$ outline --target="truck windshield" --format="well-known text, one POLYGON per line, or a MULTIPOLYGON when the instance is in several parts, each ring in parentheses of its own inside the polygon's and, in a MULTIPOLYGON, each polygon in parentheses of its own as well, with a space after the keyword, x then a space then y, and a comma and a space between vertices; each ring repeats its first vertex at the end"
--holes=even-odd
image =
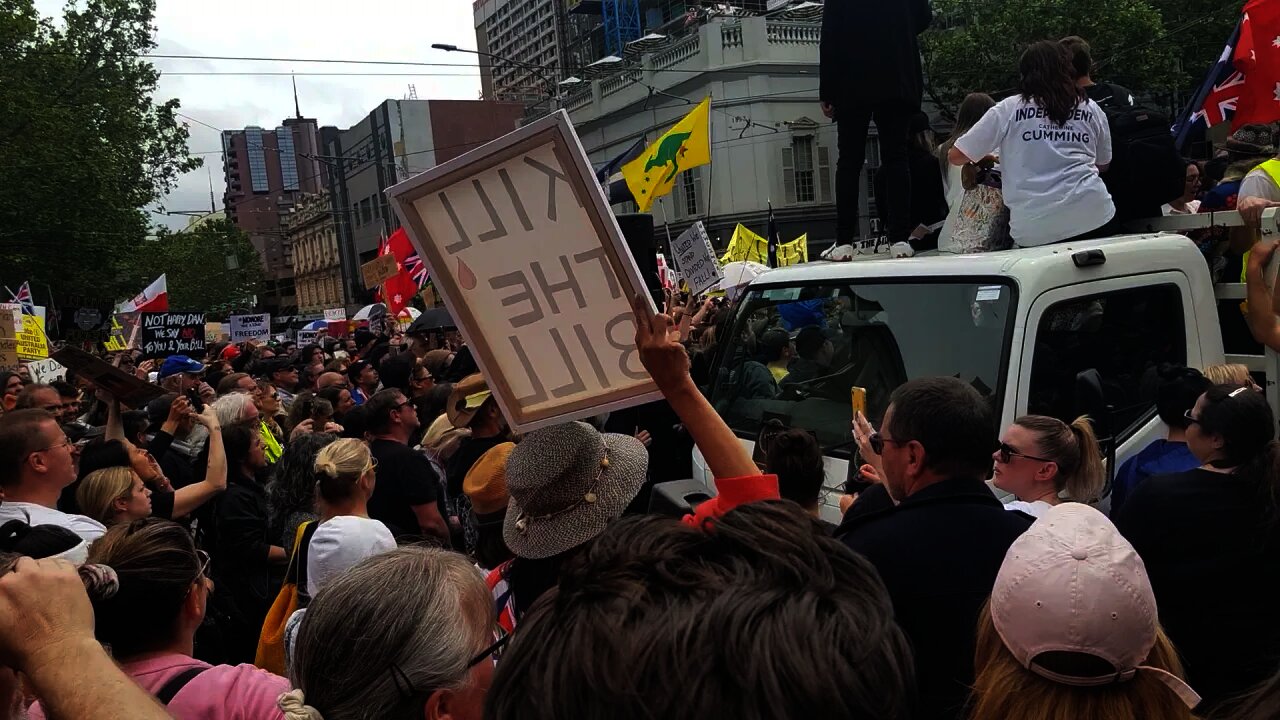
POLYGON ((717 365, 710 378, 709 396, 714 407, 740 436, 755 439, 765 423, 809 430, 816 435, 826 454, 844 458, 851 456, 852 387, 866 390, 867 416, 878 424, 894 389, 909 379, 933 376, 959 377, 999 406, 1016 299, 1016 288, 1005 279, 946 278, 928 282, 895 282, 803 285, 754 289, 746 294, 717 355, 717 365))

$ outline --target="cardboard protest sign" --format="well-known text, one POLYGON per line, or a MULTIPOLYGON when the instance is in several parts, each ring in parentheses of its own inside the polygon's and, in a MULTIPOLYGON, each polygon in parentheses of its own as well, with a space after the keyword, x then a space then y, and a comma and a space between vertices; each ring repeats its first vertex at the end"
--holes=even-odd
POLYGON ((203 313, 165 312, 161 313, 141 313, 141 348, 146 358, 162 358, 172 355, 203 356, 205 352, 205 322, 203 313))
POLYGON ((43 383, 48 383, 57 380, 65 379, 66 373, 66 368, 56 361, 52 359, 30 361, 27 365, 34 382, 43 383))
POLYGON ((111 316, 108 340, 104 342, 104 347, 109 351, 121 351, 137 347, 141 333, 141 312, 129 312, 127 313, 117 313, 111 316))
POLYGON ((234 315, 229 318, 230 330, 230 341, 235 344, 252 340, 265 341, 270 340, 270 314, 256 314, 254 315, 234 315))
POLYGON ((315 343, 318 333, 316 330, 298 330, 296 343, 303 346, 315 343))
POLYGON ((17 342, 14 316, 12 312, 6 311, 0 311, 0 370, 15 370, 21 363, 17 353, 17 342))
POLYGON ((21 311, 21 304, 3 303, 0 307, 0 311, 6 311, 13 319, 16 343, 16 351, 19 358, 23 360, 34 360, 47 358, 49 354, 48 339, 45 333, 46 311, 45 306, 35 306, 36 315, 24 315, 21 311))
POLYGON ((722 273, 709 238, 702 222, 698 221, 673 241, 671 247, 681 276, 693 294, 698 294, 716 285, 722 279, 722 273))
POLYGON ((365 264, 361 268, 366 289, 373 289, 399 273, 398 265, 394 256, 389 254, 384 254, 365 264))
POLYGON ((327 322, 346 322, 346 312, 345 308, 337 308, 335 309, 324 309, 324 320, 327 322))
POLYGON ((221 340, 224 336, 224 324, 220 322, 205 322, 205 337, 206 345, 212 344, 221 340))
POLYGON ((138 378, 95 356, 73 347, 65 347, 53 353, 52 358, 67 369, 75 373, 77 377, 85 378, 111 394, 122 402, 134 408, 141 408, 148 402, 164 394, 166 390, 138 378))
POLYGON ((457 322, 512 429, 523 432, 653 400, 660 396, 635 351, 631 297, 647 295, 639 270, 598 187, 591 166, 563 110, 395 186, 387 192, 418 253, 424 259, 436 289, 457 322))

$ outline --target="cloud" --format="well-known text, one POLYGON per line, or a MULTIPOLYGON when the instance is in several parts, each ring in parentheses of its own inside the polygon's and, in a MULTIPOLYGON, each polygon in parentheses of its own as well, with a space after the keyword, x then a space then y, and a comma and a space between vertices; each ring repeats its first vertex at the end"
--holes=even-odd
MULTIPOLYGON (((155 53, 178 55, 340 59, 456 63, 465 67, 430 67, 189 59, 155 59, 155 64, 163 73, 156 96, 157 102, 179 97, 184 114, 217 128, 238 129, 251 125, 272 128, 295 113, 290 72, 296 72, 301 111, 322 125, 351 126, 387 98, 403 98, 412 82, 420 99, 477 99, 480 90, 474 56, 431 50, 432 42, 452 43, 464 48, 475 47, 475 33, 470 0, 380 0, 364 3, 341 0, 313 0, 303 3, 267 0, 157 0, 155 53), (182 73, 232 73, 236 72, 287 73, 276 75, 190 75, 182 73), (368 73, 362 76, 336 75, 331 73, 368 73)), ((171 210, 199 210, 209 207, 209 170, 213 174, 214 194, 220 206, 224 185, 219 154, 207 154, 204 167, 186 175, 160 204, 171 210)), ((194 152, 220 150, 219 132, 191 121, 189 148, 194 152)), ((49 16, 60 17, 63 0, 36 0, 37 9, 49 16)), ((186 217, 161 215, 154 218, 175 228, 186 226, 186 217)))

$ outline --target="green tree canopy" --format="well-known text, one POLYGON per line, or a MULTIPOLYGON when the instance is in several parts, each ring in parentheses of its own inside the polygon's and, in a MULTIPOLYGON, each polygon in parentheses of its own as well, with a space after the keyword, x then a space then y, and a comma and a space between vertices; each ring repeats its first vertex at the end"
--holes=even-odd
MULTIPOLYGON (((1035 41, 1080 35, 1091 44, 1095 61, 1101 68, 1097 78, 1118 83, 1136 92, 1154 94, 1169 93, 1186 79, 1178 71, 1177 37, 1170 37, 1159 11, 1150 0, 933 0, 935 24, 923 37, 927 96, 950 115, 969 92, 985 92, 995 95, 1010 95, 1018 83, 1018 59, 1025 48, 1035 41)), ((1226 37, 1218 39, 1219 51, 1226 37)))
POLYGON ((162 228, 156 238, 136 245, 129 259, 127 276, 131 287, 142 288, 161 274, 166 272, 170 307, 176 310, 203 311, 212 316, 223 316, 234 310, 254 310, 253 297, 261 292, 260 288, 264 275, 261 258, 246 234, 228 220, 219 219, 206 222, 194 228, 173 234, 162 228))
POLYGON ((73 293, 119 299, 139 290, 126 279, 134 249, 152 231, 144 208, 171 190, 179 175, 201 165, 188 155, 186 127, 176 120, 177 99, 156 105, 153 99, 160 73, 142 56, 154 48, 154 0, 71 0, 59 25, 39 15, 31 0, 0 0, 0 173, 0 252, 3 256, 0 279, 9 284, 30 279, 34 286, 51 286, 56 294, 73 293))

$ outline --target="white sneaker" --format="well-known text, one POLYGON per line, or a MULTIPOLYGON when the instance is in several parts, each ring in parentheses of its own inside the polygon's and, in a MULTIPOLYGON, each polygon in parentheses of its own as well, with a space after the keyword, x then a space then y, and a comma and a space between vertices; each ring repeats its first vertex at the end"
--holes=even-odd
POLYGON ((893 258, 908 258, 913 257, 915 253, 913 248, 910 243, 900 241, 892 244, 889 249, 893 258))
POLYGON ((833 261, 849 261, 857 252, 852 244, 837 245, 833 244, 833 246, 822 252, 820 256, 823 259, 833 261))

